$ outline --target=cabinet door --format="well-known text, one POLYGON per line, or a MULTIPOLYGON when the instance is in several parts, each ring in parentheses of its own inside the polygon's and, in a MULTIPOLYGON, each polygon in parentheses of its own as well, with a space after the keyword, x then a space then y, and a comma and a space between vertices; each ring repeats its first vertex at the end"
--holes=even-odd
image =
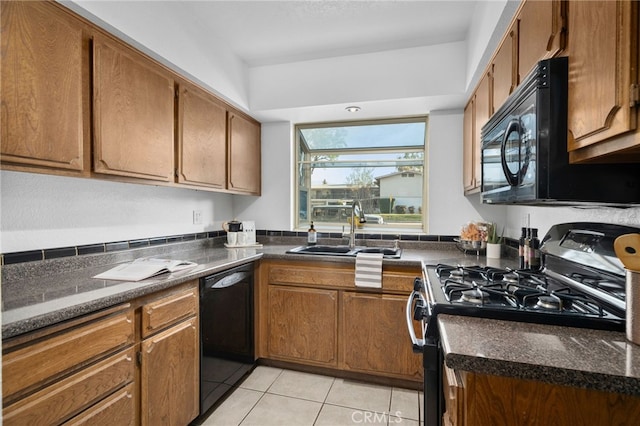
POLYGON ((443 365, 443 371, 442 375, 443 385, 444 404, 443 425, 446 426, 450 426, 465 425, 465 419, 464 383, 459 373, 443 365))
POLYGON ((463 181, 465 194, 471 193, 477 188, 475 178, 475 169, 474 165, 475 157, 475 152, 474 148, 475 144, 475 110, 474 106, 475 100, 475 94, 474 94, 464 110, 463 149, 463 181))
POLYGON ((465 194, 471 194, 479 191, 481 186, 481 129, 488 121, 492 113, 491 90, 491 81, 490 76, 487 72, 480 81, 470 103, 465 110, 464 121, 464 146, 463 159, 464 165, 463 169, 465 189, 465 194), (472 109, 469 110, 470 105, 472 109))
MULTIPOLYGON (((565 46, 565 37, 564 26, 565 12, 564 7, 566 2, 559 0, 544 1, 528 0, 523 3, 518 16, 518 68, 519 78, 518 82, 525 78, 539 60, 555 56, 565 46)), ((577 2, 572 2, 571 7, 577 2)), ((570 27, 573 32, 573 26, 570 27)))
POLYGON ((270 285, 268 291, 268 350, 270 357, 309 364, 336 367, 337 363, 338 300, 337 291, 331 290, 310 289, 270 285))
POLYGON ((1 107, 1 156, 3 164, 9 164, 66 170, 77 173, 84 170, 88 160, 89 127, 88 91, 89 40, 81 24, 49 2, 3 1, 1 5, 1 58, 0 65, 2 102, 1 107))
MULTIPOLYGON (((637 83, 637 73, 631 74, 636 66, 632 59, 637 60, 637 41, 638 37, 637 16, 637 3, 626 1, 570 2, 569 13, 569 72, 568 123, 569 131, 568 150, 572 151, 590 147, 601 141, 636 128, 636 108, 632 100, 632 83, 637 83), (635 43, 635 50, 631 47, 635 43)), ((608 153, 595 150, 587 154, 574 153, 570 158, 573 162, 589 160, 608 153)))
POLYGON ((421 381, 423 376, 422 355, 414 353, 406 329, 405 313, 407 297, 378 294, 371 294, 351 292, 343 292, 341 313, 342 317, 341 335, 344 367, 349 370, 410 380, 421 381))
POLYGON ((126 47, 96 35, 94 41, 94 171, 98 173, 163 181, 173 181, 174 168, 174 83, 172 78, 149 60, 140 54, 126 47))
POLYGON ((500 425, 518 426, 541 425, 567 426, 584 425, 636 425, 640 416, 640 398, 635 396, 553 384, 531 380, 466 372, 464 386, 465 424, 471 426, 500 425))
POLYGON ((141 345, 141 419, 142 425, 178 425, 182 426, 188 424, 198 415, 199 407, 199 343, 198 318, 192 318, 143 341, 141 345))
POLYGON ((260 195, 261 187, 261 151, 260 128, 260 124, 235 113, 229 112, 228 121, 229 143, 228 141, 229 157, 229 189, 255 195, 260 195))
POLYGON ((226 138, 227 112, 225 107, 211 95, 191 85, 182 85, 179 91, 178 126, 178 165, 177 182, 187 184, 215 188, 226 189, 227 168, 226 153, 226 138))
POLYGON ((494 57, 492 65, 493 95, 493 109, 497 111, 507 98, 513 91, 518 84, 517 69, 517 45, 518 41, 517 32, 517 26, 515 23, 508 31, 501 45, 498 49, 494 57))

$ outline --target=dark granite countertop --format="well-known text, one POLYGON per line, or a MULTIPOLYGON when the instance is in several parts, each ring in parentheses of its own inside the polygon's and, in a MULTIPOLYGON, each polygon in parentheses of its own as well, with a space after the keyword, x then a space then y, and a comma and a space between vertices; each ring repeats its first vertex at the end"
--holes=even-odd
MULTIPOLYGON (((210 241, 199 241, 99 255, 90 255, 2 266, 2 335, 4 339, 115 305, 198 278, 261 259, 320 260, 317 256, 286 254, 287 250, 298 245, 267 242, 258 247, 228 249, 210 241), (137 282, 129 282, 94 279, 93 276, 117 264, 148 256, 187 260, 198 263, 197 267, 137 282)), ((640 346, 626 342, 624 334, 620 333, 518 323, 444 315, 439 320, 447 366, 456 369, 545 381, 555 383, 640 395, 640 346)), ((454 244, 432 243, 426 245, 403 247, 402 259, 385 259, 385 264, 416 266, 440 263, 485 264, 485 256, 466 255, 456 250, 454 244)), ((354 263, 356 258, 323 256, 322 262, 354 263)), ((503 266, 513 261, 506 259, 497 262, 503 266)))
MULTIPOLYGON (((287 250, 298 245, 266 244, 260 247, 238 248, 226 248, 220 244, 213 244, 209 241, 177 244, 156 248, 133 249, 118 253, 82 256, 3 266, 2 271, 2 338, 4 339, 118 304, 195 279, 218 272, 265 257, 270 258, 320 260, 317 256, 286 254, 287 250), (196 267, 170 274, 163 275, 138 282, 130 282, 96 279, 92 277, 118 264, 146 256, 186 260, 198 263, 196 267)), ((401 259, 388 259, 385 263, 419 266, 423 261, 428 263, 461 261, 475 263, 483 258, 460 253, 451 244, 433 243, 425 249, 405 249, 401 259)), ((321 261, 338 262, 356 262, 352 257, 323 256, 321 261)))
POLYGON ((640 346, 627 341, 624 333, 486 319, 460 316, 440 315, 438 321, 446 365, 452 369, 494 375, 541 381, 550 383, 640 396, 640 346))

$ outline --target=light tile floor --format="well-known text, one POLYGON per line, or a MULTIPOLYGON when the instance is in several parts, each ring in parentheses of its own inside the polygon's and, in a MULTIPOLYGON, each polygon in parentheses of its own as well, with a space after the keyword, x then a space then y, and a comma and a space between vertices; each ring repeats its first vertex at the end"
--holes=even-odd
POLYGON ((422 425, 422 393, 414 390, 387 387, 348 380, 263 366, 258 366, 202 424, 208 426, 267 426, 271 425, 284 426, 327 426, 360 425, 413 426, 422 425))

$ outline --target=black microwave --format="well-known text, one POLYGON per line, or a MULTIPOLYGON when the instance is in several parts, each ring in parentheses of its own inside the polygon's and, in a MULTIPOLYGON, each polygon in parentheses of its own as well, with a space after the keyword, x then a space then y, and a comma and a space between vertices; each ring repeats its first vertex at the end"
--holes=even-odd
POLYGON ((541 204, 577 205, 586 204, 609 205, 640 204, 640 164, 570 164, 567 149, 567 133, 568 57, 560 57, 540 61, 481 130, 481 168, 482 174, 481 197, 483 203, 502 204, 541 204))

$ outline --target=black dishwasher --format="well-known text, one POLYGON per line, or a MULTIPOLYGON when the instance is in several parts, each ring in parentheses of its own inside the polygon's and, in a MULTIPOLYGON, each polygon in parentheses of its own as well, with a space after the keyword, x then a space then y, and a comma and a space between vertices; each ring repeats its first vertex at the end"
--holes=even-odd
POLYGON ((200 322, 201 344, 200 379, 200 415, 204 414, 239 381, 253 368, 255 362, 254 349, 254 337, 253 264, 251 263, 200 279, 200 322))

